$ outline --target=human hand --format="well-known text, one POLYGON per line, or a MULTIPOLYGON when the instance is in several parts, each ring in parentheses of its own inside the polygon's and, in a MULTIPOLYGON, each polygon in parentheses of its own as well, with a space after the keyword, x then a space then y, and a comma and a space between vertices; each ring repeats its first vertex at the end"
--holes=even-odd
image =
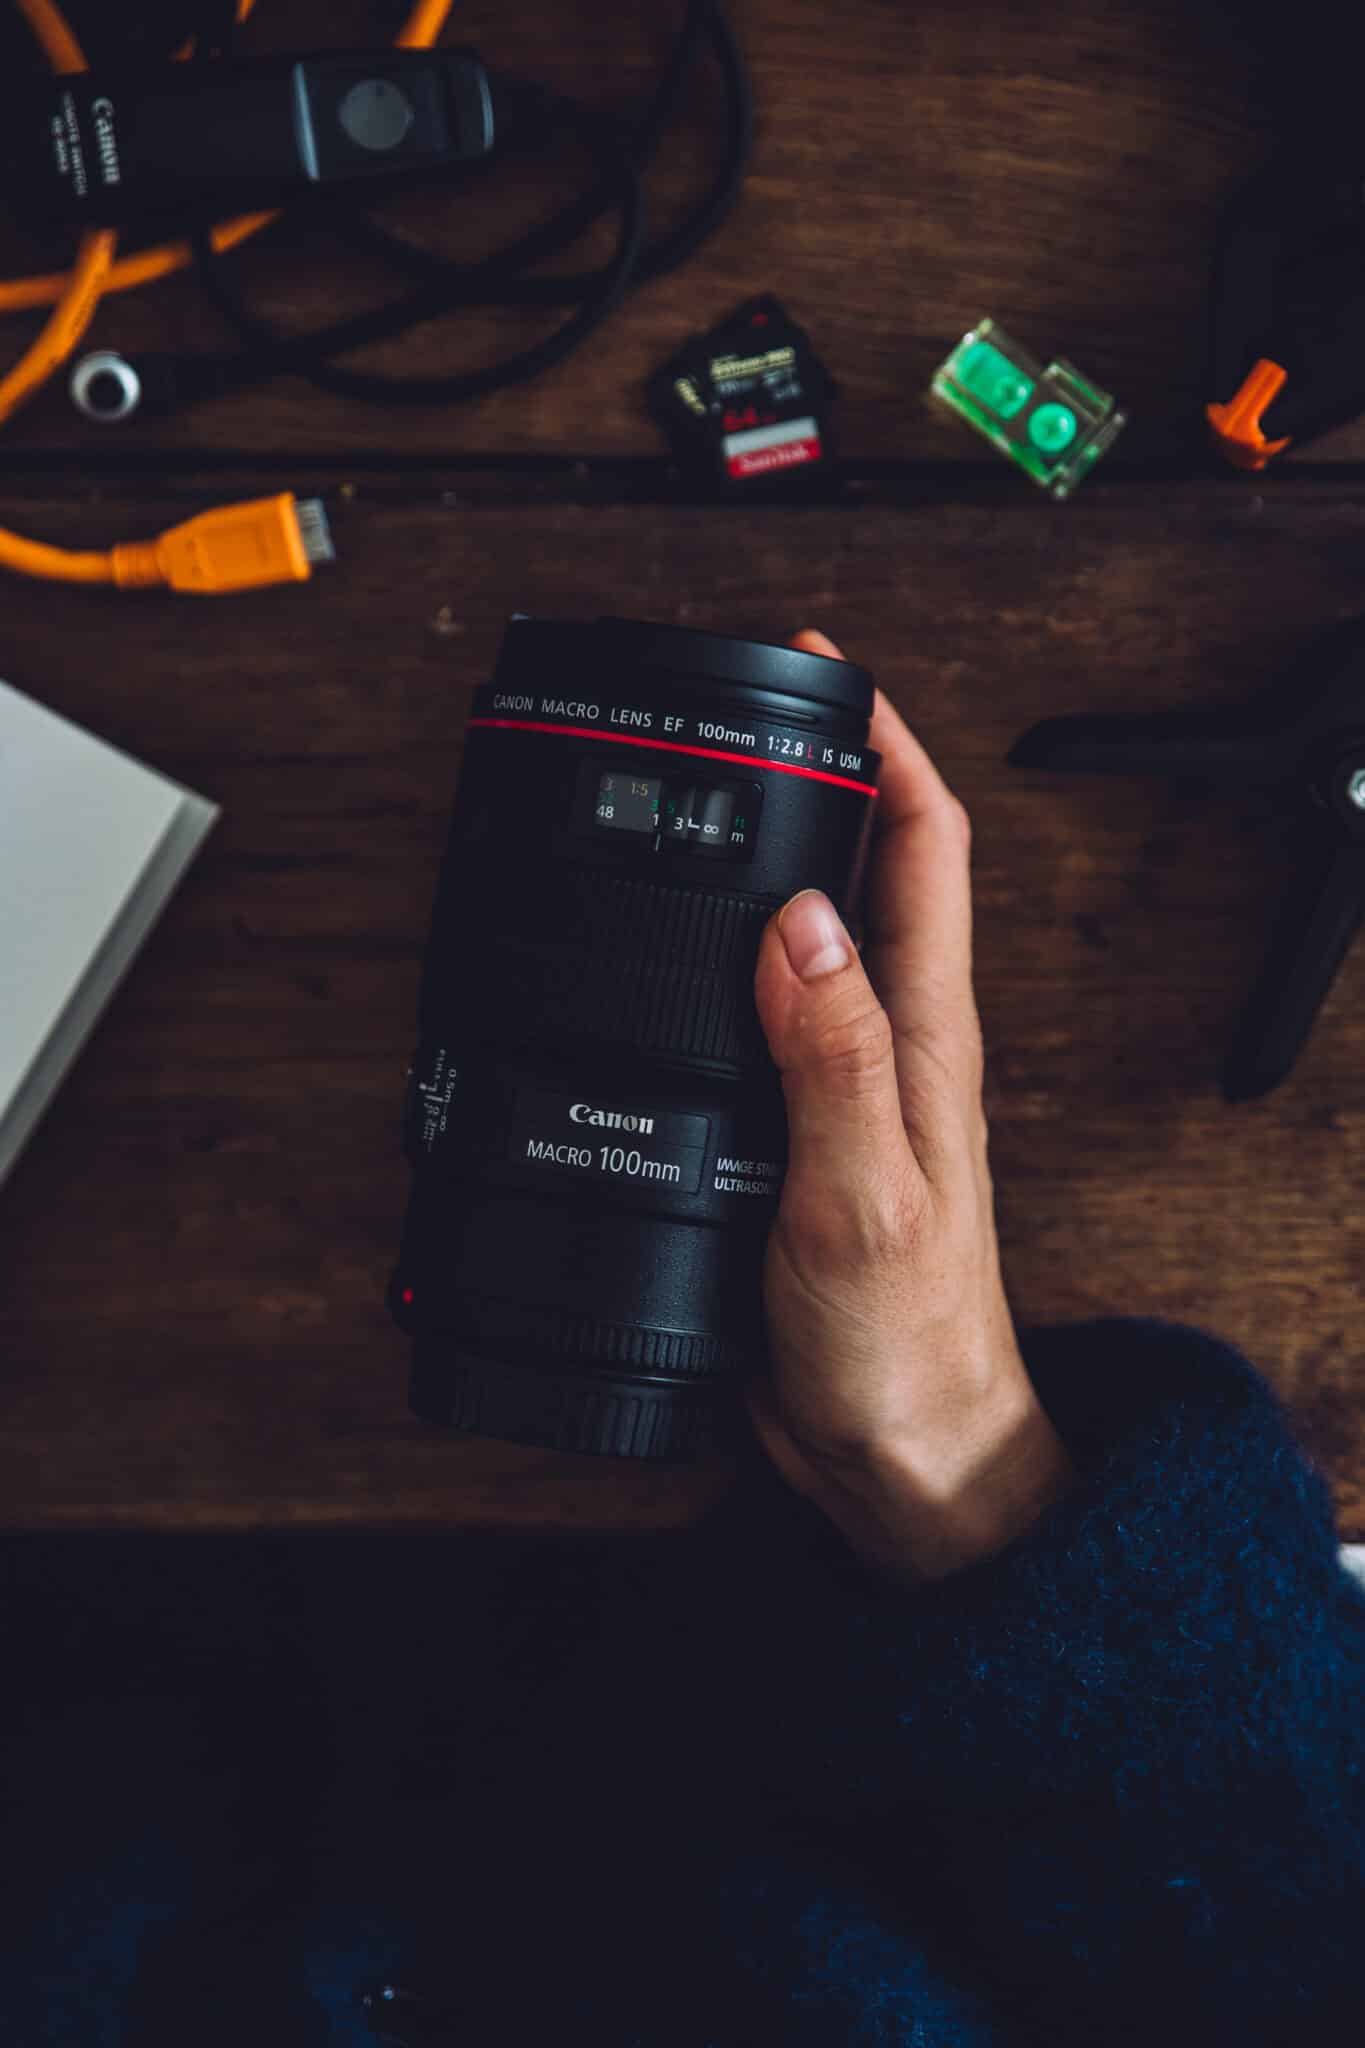
MULTIPOLYGON (((971 975, 970 831, 966 814, 893 708, 878 694, 869 743, 884 759, 866 894, 866 932, 862 959, 828 899, 814 890, 795 896, 766 928, 756 971, 756 1000, 770 1049, 783 1078, 790 1135, 789 1167, 764 1273, 773 1372, 744 1389, 757 1434, 785 1480, 829 1515, 865 1562, 895 1574, 935 1579, 996 1552, 1027 1528, 1069 1483, 1069 1462, 1023 1366, 1001 1277, 982 1099, 982 1040, 971 975)), ((793 645, 839 659, 823 634, 801 633, 793 645)))

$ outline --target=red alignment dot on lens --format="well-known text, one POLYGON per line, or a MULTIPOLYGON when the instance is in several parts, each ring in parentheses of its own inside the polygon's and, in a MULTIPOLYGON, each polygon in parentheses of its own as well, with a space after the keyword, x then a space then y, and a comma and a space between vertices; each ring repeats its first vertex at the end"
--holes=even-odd
POLYGON ((411 1305, 415 1299, 413 1290, 410 1286, 402 1290, 401 1299, 404 1305, 411 1305))

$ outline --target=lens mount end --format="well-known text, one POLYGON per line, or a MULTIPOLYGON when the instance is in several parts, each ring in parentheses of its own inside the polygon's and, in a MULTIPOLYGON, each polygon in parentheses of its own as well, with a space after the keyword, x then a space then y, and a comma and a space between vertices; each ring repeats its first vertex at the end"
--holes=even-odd
POLYGON ((730 1390, 679 1388, 554 1367, 539 1368, 478 1356, 445 1337, 420 1335, 414 1343, 408 1406, 419 1418, 469 1433, 549 1449, 651 1461, 680 1460, 727 1446, 738 1433, 737 1405, 730 1390))

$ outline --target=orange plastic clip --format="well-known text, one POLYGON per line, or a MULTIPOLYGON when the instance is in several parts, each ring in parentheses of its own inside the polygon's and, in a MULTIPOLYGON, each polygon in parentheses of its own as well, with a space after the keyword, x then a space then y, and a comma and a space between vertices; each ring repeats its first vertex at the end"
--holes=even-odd
POLYGON ((1213 403, 1206 406, 1206 414, 1224 456, 1237 467, 1254 471, 1262 470, 1270 459, 1290 446, 1290 437, 1268 442, 1262 430, 1262 417, 1287 382, 1288 372, 1270 359, 1261 359, 1256 362, 1233 399, 1226 404, 1213 403))

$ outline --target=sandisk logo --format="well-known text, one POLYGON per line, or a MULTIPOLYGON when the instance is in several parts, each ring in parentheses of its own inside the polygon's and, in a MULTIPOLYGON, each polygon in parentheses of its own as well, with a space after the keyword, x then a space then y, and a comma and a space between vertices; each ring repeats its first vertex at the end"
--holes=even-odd
POLYGON ((585 1103, 575 1103, 569 1111, 570 1119, 576 1124, 587 1124, 601 1128, 617 1129, 640 1134, 651 1134, 655 1128, 653 1118, 595 1108, 585 1103))
POLYGON ((102 177, 106 186, 121 183, 121 168, 115 130, 115 110, 113 102, 107 97, 100 96, 90 104, 102 177))

